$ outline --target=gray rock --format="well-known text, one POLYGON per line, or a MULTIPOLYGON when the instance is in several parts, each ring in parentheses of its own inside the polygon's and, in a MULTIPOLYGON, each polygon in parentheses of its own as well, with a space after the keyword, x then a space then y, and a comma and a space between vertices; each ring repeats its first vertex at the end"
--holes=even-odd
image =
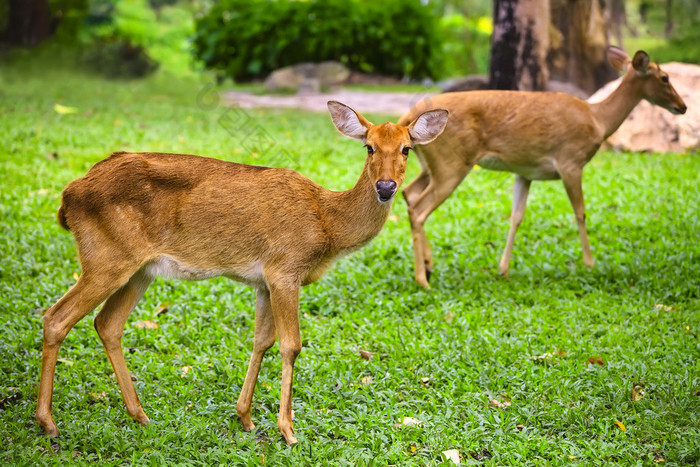
POLYGON ((350 72, 345 66, 338 62, 332 62, 312 63, 302 63, 277 70, 270 74, 264 82, 265 88, 268 92, 287 91, 292 91, 304 93, 317 93, 324 90, 333 88, 343 84, 350 77, 350 72))

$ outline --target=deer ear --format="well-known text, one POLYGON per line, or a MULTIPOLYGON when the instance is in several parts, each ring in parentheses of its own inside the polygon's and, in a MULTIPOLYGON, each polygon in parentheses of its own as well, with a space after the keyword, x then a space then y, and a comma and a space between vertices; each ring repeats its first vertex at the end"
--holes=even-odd
POLYGON ((368 129, 373 125, 361 115, 349 107, 337 101, 328 101, 327 105, 333 122, 338 131, 349 138, 365 141, 368 129))
POLYGON ((606 53, 608 61, 618 72, 624 70, 631 59, 626 52, 622 49, 618 47, 614 46, 608 46, 606 53))
POLYGON ((440 135, 444 131, 449 114, 448 110, 442 109, 426 111, 408 125, 408 129, 411 139, 414 144, 426 144, 432 141, 440 135))
POLYGON ((650 64, 650 59, 647 53, 641 50, 637 51, 632 61, 632 65, 635 70, 640 73, 644 74, 648 72, 649 62, 650 64))

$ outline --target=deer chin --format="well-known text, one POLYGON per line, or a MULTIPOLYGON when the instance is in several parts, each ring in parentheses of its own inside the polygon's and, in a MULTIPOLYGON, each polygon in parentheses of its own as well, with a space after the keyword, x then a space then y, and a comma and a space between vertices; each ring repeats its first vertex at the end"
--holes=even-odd
POLYGON ((395 192, 393 193, 387 197, 384 197, 384 195, 378 193, 378 198, 379 202, 384 204, 392 202, 394 198, 395 192))
POLYGON ((686 113, 687 107, 680 108, 675 106, 672 107, 668 109, 672 114, 677 115, 682 115, 686 113))

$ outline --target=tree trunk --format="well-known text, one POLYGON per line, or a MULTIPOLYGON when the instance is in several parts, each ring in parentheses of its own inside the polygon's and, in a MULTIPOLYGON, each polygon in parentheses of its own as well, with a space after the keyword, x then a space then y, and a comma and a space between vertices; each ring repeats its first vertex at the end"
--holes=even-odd
POLYGON ((549 42, 549 0, 494 0, 493 18, 494 28, 492 36, 490 64, 489 88, 496 89, 545 90, 548 78, 546 59, 549 42))
POLYGON ((617 45, 618 47, 623 48, 622 31, 623 26, 627 26, 627 21, 625 5, 625 0, 609 0, 609 10, 610 26, 617 45))
POLYGON ((557 80, 574 84, 589 94, 591 94, 607 82, 617 77, 617 72, 607 63, 606 50, 609 42, 607 29, 601 0, 551 0, 552 29, 550 33, 550 49, 547 61, 551 78, 557 80))
POLYGON ((6 30, 0 32, 0 42, 14 46, 34 47, 49 37, 52 31, 52 18, 48 0, 8 0, 8 8, 9 12, 6 30))

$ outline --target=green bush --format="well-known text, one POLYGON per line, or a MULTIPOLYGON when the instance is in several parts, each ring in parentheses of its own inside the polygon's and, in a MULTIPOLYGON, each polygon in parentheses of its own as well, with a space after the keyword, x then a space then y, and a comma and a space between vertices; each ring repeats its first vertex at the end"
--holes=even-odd
POLYGON ((661 63, 676 61, 688 63, 700 64, 700 47, 697 46, 700 41, 700 20, 696 20, 689 27, 679 28, 678 32, 665 44, 652 49, 648 52, 653 56, 655 60, 661 63))
POLYGON ((446 77, 462 76, 467 74, 488 73, 488 67, 490 47, 490 39, 493 27, 491 18, 483 16, 468 17, 462 14, 451 14, 443 16, 440 20, 440 26, 445 39, 443 47, 444 57, 444 69, 446 77))
POLYGON ((318 62, 328 60, 339 60, 351 69, 391 76, 419 78, 440 76, 442 47, 437 18, 429 7, 421 4, 420 0, 395 0, 379 2, 366 0, 223 0, 213 5, 207 14, 195 20, 194 53, 209 68, 221 70, 236 80, 259 78, 278 68, 302 62, 318 62))

